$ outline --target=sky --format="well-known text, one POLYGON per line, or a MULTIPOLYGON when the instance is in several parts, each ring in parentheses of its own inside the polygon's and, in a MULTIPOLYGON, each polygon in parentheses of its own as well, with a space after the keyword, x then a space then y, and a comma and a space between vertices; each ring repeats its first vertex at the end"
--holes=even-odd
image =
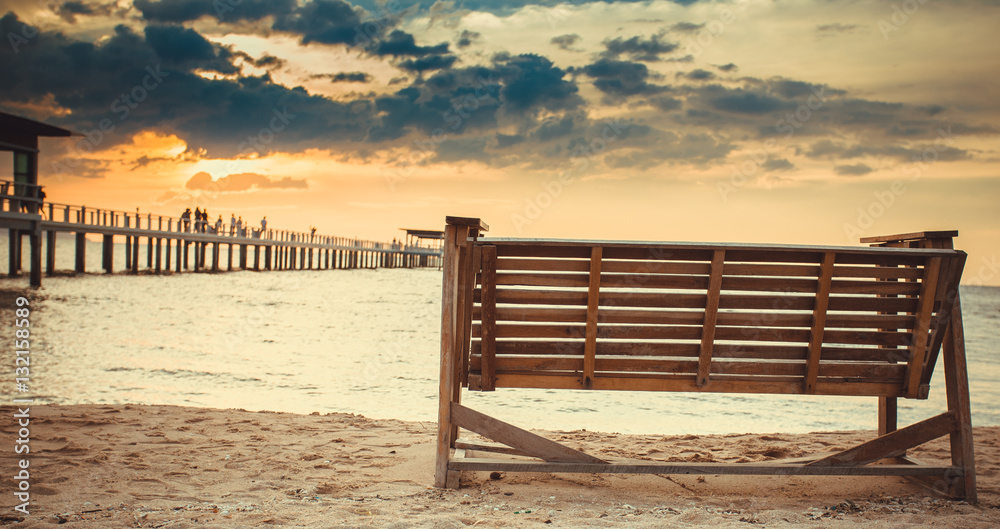
MULTIPOLYGON (((955 246, 970 252, 964 282, 1000 286, 1000 39, 996 39, 1000 8, 997 0, 797 0, 639 1, 417 0, 163 0, 109 1, 0 0, 0 109, 76 131, 73 138, 41 140, 40 180, 52 202, 177 215, 188 206, 256 221, 266 214, 271 227, 381 240, 400 236, 399 228, 441 229, 445 215, 481 217, 495 236, 854 245, 863 236, 950 229, 961 231, 955 246)), ((0 177, 9 178, 12 164, 9 153, 0 157, 0 177)))

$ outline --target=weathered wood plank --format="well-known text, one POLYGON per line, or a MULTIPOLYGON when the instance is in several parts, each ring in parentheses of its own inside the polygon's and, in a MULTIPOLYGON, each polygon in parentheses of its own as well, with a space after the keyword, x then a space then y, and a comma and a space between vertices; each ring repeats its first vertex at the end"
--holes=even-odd
POLYGON ((917 325, 913 332, 910 348, 909 368, 907 388, 907 393, 912 399, 918 395, 924 364, 926 360, 926 354, 936 291, 942 258, 932 256, 925 267, 925 275, 920 284, 920 295, 916 318, 917 325))
POLYGON ((837 265, 834 270, 834 277, 868 278, 883 279, 919 279, 923 273, 921 269, 915 268, 901 268, 893 266, 855 266, 837 265))
MULTIPOLYGON (((961 303, 956 291, 943 351, 948 406, 956 415, 957 428, 950 438, 952 464, 964 469, 963 478, 953 484, 955 494, 965 498, 970 504, 976 504, 978 500, 971 414, 971 404, 969 395, 968 372, 965 347, 961 303)), ((963 254, 961 259, 963 268, 965 258, 963 254)))
MULTIPOLYGON (((600 358, 595 361, 595 370, 598 374, 613 372, 634 372, 688 375, 699 373, 699 363, 695 360, 654 359, 642 358, 600 358)), ((905 365, 880 363, 826 362, 817 367, 818 376, 851 379, 866 379, 898 384, 902 382, 905 371, 905 365)), ((583 358, 550 355, 532 357, 514 356, 501 356, 496 359, 496 373, 539 371, 541 375, 546 371, 569 371, 580 372, 583 367, 583 358)), ((738 361, 726 361, 715 359, 712 365, 712 375, 758 375, 762 377, 779 376, 800 377, 806 364, 802 361, 764 362, 738 361)), ((481 357, 473 356, 471 364, 474 371, 481 365, 481 357)))
POLYGON ((811 394, 815 393, 815 387, 819 372, 819 367, 826 326, 826 322, 833 271, 836 254, 828 251, 824 256, 819 276, 815 306, 812 317, 812 326, 810 330, 809 349, 807 360, 807 367, 805 375, 805 387, 806 393, 811 394))
POLYGON ((948 434, 956 430, 957 426, 955 412, 947 412, 886 434, 875 439, 836 454, 828 456, 808 464, 809 467, 830 466, 854 466, 865 465, 883 459, 905 454, 906 450, 948 434))
POLYGON ((485 245, 481 247, 482 271, 482 320, 480 325, 481 347, 481 356, 482 360, 480 372, 481 378, 480 382, 482 391, 493 391, 495 387, 496 368, 495 351, 497 334, 496 309, 496 281, 497 277, 496 266, 496 247, 491 245, 485 245))
POLYGON ((598 246, 592 248, 589 274, 588 297, 584 351, 584 377, 583 382, 585 387, 591 387, 595 374, 596 343, 598 334, 598 311, 602 278, 601 268, 602 264, 602 248, 598 246))
MULTIPOLYGON (((702 311, 653 310, 618 308, 600 308, 598 314, 598 322, 609 324, 626 324, 701 325, 705 319, 702 311)), ((749 327, 758 326, 809 328, 812 323, 812 314, 804 314, 757 311, 721 312, 717 314, 717 325, 749 327)), ((497 308, 497 320, 516 322, 584 323, 586 319, 586 308, 538 308, 527 306, 503 306, 497 308)), ((906 315, 868 315, 828 314, 826 322, 829 328, 904 329, 913 329, 914 317, 906 315)), ((478 306, 473 308, 473 319, 479 320, 482 311, 478 306)))
POLYGON ((589 260, 577 259, 546 259, 518 258, 506 257, 504 258, 498 258, 497 266, 498 270, 509 271, 553 271, 576 272, 589 272, 589 260))
POLYGON ((701 336, 699 359, 699 366, 697 371, 696 384, 700 387, 705 386, 709 380, 712 361, 713 347, 715 341, 717 317, 719 306, 720 293, 723 283, 723 276, 726 254, 725 250, 718 250, 714 252, 711 264, 711 274, 707 285, 706 304, 701 336))
MULTIPOLYGON (((597 343, 597 355, 616 356, 653 356, 698 357, 700 353, 700 343, 605 342, 597 343)), ((774 360, 800 360, 806 358, 808 350, 806 345, 744 344, 720 344, 716 343, 713 356, 717 358, 728 358, 774 360)), ((525 341, 506 340, 497 342, 496 355, 583 355, 583 340, 535 340, 525 341)), ((881 349, 853 347, 837 347, 831 346, 822 348, 823 360, 838 361, 887 362, 895 363, 905 359, 906 350, 886 348, 881 349)), ((479 354, 479 341, 472 341, 472 354, 479 354)))
POLYGON ((551 462, 564 462, 598 464, 606 464, 606 462, 583 452, 570 448, 535 434, 466 407, 460 404, 452 404, 451 409, 451 420, 460 427, 521 451, 526 454, 551 462))
POLYGON ((457 449, 463 449, 469 451, 479 451, 512 455, 525 456, 530 457, 530 455, 520 450, 500 444, 485 442, 478 442, 461 440, 457 440, 455 444, 457 449))
POLYGON ((454 440, 450 418, 454 387, 458 382, 455 378, 455 366, 454 335, 456 328, 458 294, 459 232, 466 234, 468 229, 448 224, 445 230, 442 288, 441 348, 439 382, 439 400, 438 433, 436 449, 435 486, 445 488, 448 484, 449 461, 454 440))
POLYGON ((623 473, 638 474, 755 475, 780 475, 784 476, 803 475, 868 476, 943 476, 949 473, 961 472, 961 468, 949 466, 887 465, 855 467, 814 467, 795 465, 785 465, 772 462, 766 464, 750 463, 737 464, 719 463, 649 462, 591 464, 581 463, 545 463, 541 462, 475 458, 467 458, 459 462, 452 462, 448 467, 456 470, 483 471, 565 473, 623 473))
MULTIPOLYGON (((698 387, 691 376, 678 377, 669 375, 656 376, 644 374, 633 376, 620 375, 595 378, 593 390, 629 391, 709 392, 722 393, 775 394, 804 394, 800 377, 745 377, 742 381, 736 376, 718 375, 713 377, 712 386, 698 387)), ((584 389, 581 375, 567 374, 501 374, 497 374, 497 387, 559 389, 584 389)), ((901 385, 872 382, 854 382, 838 378, 827 381, 821 378, 817 383, 817 395, 872 396, 902 397, 901 385)))

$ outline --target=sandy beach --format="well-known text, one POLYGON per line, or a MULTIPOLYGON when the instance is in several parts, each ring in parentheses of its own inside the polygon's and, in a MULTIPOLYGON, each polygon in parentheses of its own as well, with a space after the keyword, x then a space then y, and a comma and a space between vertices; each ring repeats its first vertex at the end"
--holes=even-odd
MULTIPOLYGON (((350 414, 307 415, 167 406, 120 405, 35 406, 31 411, 31 510, 27 518, 14 510, 15 500, 9 492, 3 494, 1 523, 33 528, 63 523, 68 527, 231 528, 268 525, 286 527, 661 527, 665 526, 758 527, 925 527, 991 528, 1000 526, 1000 426, 975 429, 981 504, 977 507, 933 497, 918 486, 897 477, 782 477, 505 474, 494 480, 484 473, 464 473, 460 491, 431 488, 435 423, 372 419, 350 414)), ((679 461, 759 461, 833 450, 869 436, 872 432, 845 432, 792 435, 650 436, 575 431, 545 433, 552 438, 589 451, 610 456, 679 461)), ((946 440, 938 440, 914 452, 919 459, 934 460, 946 453, 946 440)), ((14 476, 18 457, 10 449, 1 454, 3 476, 14 476)), ((14 420, 5 420, 0 428, 9 447, 17 436, 14 420)), ((3 415, 10 418, 15 410, 5 406, 3 415)))

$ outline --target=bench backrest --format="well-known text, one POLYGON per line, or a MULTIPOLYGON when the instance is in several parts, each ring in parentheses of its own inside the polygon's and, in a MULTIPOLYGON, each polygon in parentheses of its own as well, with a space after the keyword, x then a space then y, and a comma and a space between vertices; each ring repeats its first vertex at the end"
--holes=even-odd
POLYGON ((720 244, 692 244, 475 238, 476 232, 459 249, 456 331, 462 357, 460 378, 470 389, 489 390, 500 387, 850 395, 925 398, 966 257, 964 252, 948 249, 928 249, 720 244))

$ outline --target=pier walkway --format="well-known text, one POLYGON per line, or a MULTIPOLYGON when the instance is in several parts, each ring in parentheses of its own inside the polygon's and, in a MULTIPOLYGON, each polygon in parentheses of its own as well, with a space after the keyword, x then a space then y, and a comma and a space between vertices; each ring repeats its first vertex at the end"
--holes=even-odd
POLYGON ((0 181, 0 229, 7 228, 9 235, 9 276, 17 276, 21 269, 24 236, 29 240, 29 276, 31 286, 41 286, 43 263, 43 237, 45 250, 44 271, 50 275, 55 273, 56 236, 58 232, 75 233, 75 272, 85 272, 87 234, 102 235, 102 268, 107 273, 118 271, 180 272, 184 271, 349 269, 354 268, 441 267, 441 240, 430 232, 408 233, 406 244, 374 241, 282 230, 261 230, 244 228, 242 234, 214 234, 210 226, 198 231, 193 221, 163 215, 92 208, 44 201, 42 187, 18 182, 0 181), (122 268, 115 269, 116 253, 123 254, 122 268), (140 240, 145 240, 145 252, 140 252, 140 240))

